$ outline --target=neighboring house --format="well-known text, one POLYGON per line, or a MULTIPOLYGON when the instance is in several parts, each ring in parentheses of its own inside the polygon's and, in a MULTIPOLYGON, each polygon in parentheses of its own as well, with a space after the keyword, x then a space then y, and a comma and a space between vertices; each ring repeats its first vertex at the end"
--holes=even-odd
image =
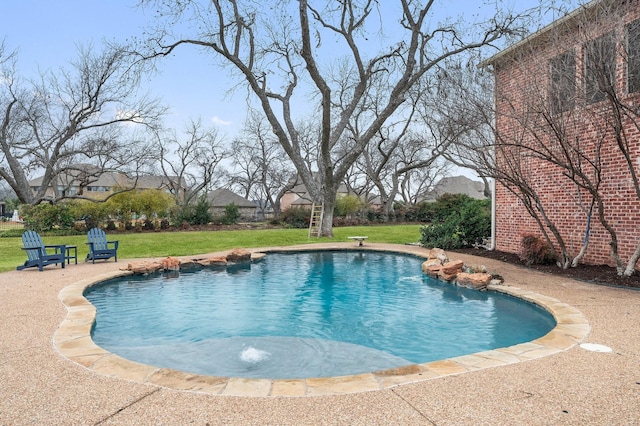
POLYGON ((242 218, 248 220, 255 220, 257 216, 257 205, 253 202, 232 192, 231 190, 221 188, 210 192, 207 195, 207 199, 210 204, 210 212, 215 216, 222 216, 225 212, 225 208, 232 203, 237 206, 242 218))
POLYGON ((486 199, 484 182, 476 181, 464 176, 454 176, 452 177, 443 177, 424 197, 421 201, 434 201, 439 197, 445 194, 464 194, 475 199, 486 199))
MULTIPOLYGON (((284 211, 291 207, 298 207, 311 209, 313 203, 311 195, 308 192, 305 185, 301 181, 294 185, 297 178, 298 177, 294 175, 289 181, 288 185, 292 188, 284 194, 281 199, 281 211, 284 211)), ((346 195, 349 193, 346 184, 341 184, 337 192, 338 197, 346 195)))
MULTIPOLYGON (((186 183, 183 178, 181 184, 175 184, 178 178, 167 178, 163 176, 140 176, 136 178, 130 178, 126 174, 118 172, 100 172, 95 166, 87 165, 80 165, 75 168, 59 175, 56 180, 59 197, 66 197, 82 196, 97 199, 103 199, 112 194, 118 189, 155 189, 169 192, 172 186, 178 186, 178 197, 183 199, 186 192, 186 183)), ((38 192, 42 184, 43 177, 39 177, 28 182, 34 194, 38 192)), ((54 190, 50 185, 45 192, 45 198, 54 198, 54 190)))
MULTIPOLYGON (((590 222, 589 246, 582 262, 592 264, 613 264, 609 254, 611 237, 598 220, 597 205, 590 221, 586 220, 590 196, 569 180, 561 168, 526 153, 513 153, 518 143, 548 145, 558 136, 552 132, 534 140, 532 132, 554 120, 566 119, 564 127, 555 127, 556 131, 567 132, 573 142, 579 141, 583 153, 587 154, 580 164, 588 170, 591 164, 602 165, 602 180, 598 191, 602 196, 606 207, 605 216, 617 234, 619 253, 628 260, 640 237, 640 205, 627 162, 618 148, 616 137, 610 120, 612 112, 605 88, 614 88, 616 94, 629 108, 629 114, 617 122, 629 146, 630 160, 638 174, 640 170, 640 133, 637 124, 640 101, 640 2, 625 0, 595 0, 487 60, 484 64, 492 67, 495 79, 497 147, 505 146, 512 151, 498 151, 496 158, 498 169, 506 166, 505 155, 520 156, 521 173, 536 190, 548 216, 574 255, 579 251, 590 222), (533 105, 536 97, 544 100, 545 105, 533 105), (547 122, 538 121, 545 114, 547 122)), ((526 234, 542 235, 539 226, 517 198, 498 179, 495 196, 495 249, 515 253, 520 252, 522 236, 526 234)), ((599 177, 590 172, 590 178, 599 177)))
POLYGON ((130 180, 130 182, 135 184, 137 189, 153 189, 164 190, 165 192, 173 194, 175 192, 176 199, 182 202, 185 199, 187 191, 187 184, 184 178, 179 179, 177 176, 169 176, 171 177, 152 175, 145 175, 138 177, 136 181, 130 180))

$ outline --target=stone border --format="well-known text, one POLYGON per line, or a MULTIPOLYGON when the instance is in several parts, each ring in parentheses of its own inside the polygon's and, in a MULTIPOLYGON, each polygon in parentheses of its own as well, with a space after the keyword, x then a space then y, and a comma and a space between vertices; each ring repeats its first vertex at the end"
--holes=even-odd
MULTIPOLYGON (((387 389, 400 385, 536 359, 567 350, 582 341, 590 331, 590 327, 584 315, 576 309, 553 298, 514 287, 490 284, 487 289, 510 295, 537 305, 548 311, 556 321, 556 327, 544 336, 532 341, 511 346, 422 364, 415 364, 393 369, 347 376, 283 380, 258 379, 206 376, 142 364, 128 360, 111 353, 96 345, 90 337, 97 310, 83 295, 85 289, 106 280, 133 274, 129 271, 116 271, 83 280, 67 286, 60 291, 59 298, 67 310, 67 315, 53 336, 53 345, 62 356, 96 373, 125 380, 181 390, 228 396, 279 397, 294 397, 344 394, 387 389)), ((332 250, 331 248, 307 247, 272 248, 259 250, 254 252, 270 252, 304 250, 332 250)), ((415 250, 400 249, 396 250, 378 249, 370 245, 365 249, 403 254, 412 254, 424 258, 425 254, 415 250)), ((362 250, 362 247, 345 248, 341 247, 334 250, 362 250)))

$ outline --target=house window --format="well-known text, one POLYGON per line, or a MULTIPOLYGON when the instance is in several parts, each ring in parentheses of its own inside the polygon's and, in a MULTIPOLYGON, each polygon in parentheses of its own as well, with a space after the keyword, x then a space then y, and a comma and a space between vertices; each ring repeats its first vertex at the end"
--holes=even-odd
POLYGON ((92 192, 108 192, 110 191, 110 187, 106 186, 87 186, 87 191, 92 192))
POLYGON ((551 113, 556 114, 574 109, 575 97, 575 88, 576 66, 575 54, 572 50, 557 56, 550 61, 550 103, 551 113))
POLYGON ((590 41, 585 44, 585 88, 586 102, 589 104, 601 101, 606 98, 606 94, 614 89, 615 85, 615 42, 614 33, 610 32, 590 41))
POLYGON ((631 93, 640 91, 640 18, 630 23, 626 26, 627 32, 627 82, 628 92, 631 93))

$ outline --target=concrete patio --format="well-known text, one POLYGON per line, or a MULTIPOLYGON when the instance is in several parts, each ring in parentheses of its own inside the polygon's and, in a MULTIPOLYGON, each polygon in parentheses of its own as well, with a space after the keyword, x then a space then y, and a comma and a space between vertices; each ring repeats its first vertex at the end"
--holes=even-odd
MULTIPOLYGON (((63 356, 54 343, 54 336, 67 316, 67 310, 60 298, 61 289, 92 277, 114 274, 126 261, 90 264, 69 265, 64 269, 50 266, 40 273, 37 269, 0 273, 0 425, 42 424, 326 424, 438 424, 581 424, 637 424, 640 415, 640 291, 594 285, 541 274, 488 259, 452 254, 450 258, 485 267, 505 277, 505 285, 547 296, 574 307, 586 317, 590 330, 586 337, 567 348, 539 358, 450 375, 432 376, 377 390, 294 397, 278 396, 250 397, 177 390, 144 380, 126 380, 122 375, 101 373, 63 356), (584 350, 577 343, 596 343, 611 347, 613 352, 603 353, 584 350)), ((365 248, 421 252, 421 248, 367 243, 365 248)), ((313 247, 356 248, 354 243, 317 245, 313 247)))

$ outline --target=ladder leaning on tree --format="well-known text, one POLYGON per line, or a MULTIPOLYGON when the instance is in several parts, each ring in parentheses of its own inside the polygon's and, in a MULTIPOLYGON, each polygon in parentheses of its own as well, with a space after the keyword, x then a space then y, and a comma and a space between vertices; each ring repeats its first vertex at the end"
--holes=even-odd
POLYGON ((308 236, 309 238, 313 236, 318 237, 320 236, 323 216, 323 204, 317 205, 314 202, 312 205, 308 236))

